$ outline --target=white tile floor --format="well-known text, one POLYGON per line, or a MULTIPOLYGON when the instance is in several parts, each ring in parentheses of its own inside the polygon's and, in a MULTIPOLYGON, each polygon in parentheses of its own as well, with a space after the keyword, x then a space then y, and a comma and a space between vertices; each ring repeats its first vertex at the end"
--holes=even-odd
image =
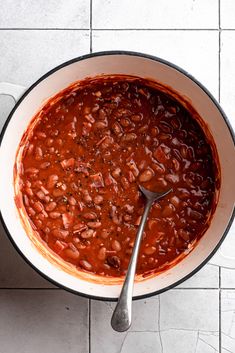
MULTIPOLYGON (((114 49, 122 49, 135 50, 153 54, 176 63, 200 80, 221 103, 231 122, 235 126, 235 0, 66 0, 31 1, 25 0, 0 0, 0 81, 6 81, 28 86, 48 70, 64 61, 91 51, 114 49)), ((235 260, 233 269, 226 269, 210 264, 206 265, 200 272, 177 288, 161 295, 134 303, 134 318, 132 327, 128 333, 120 334, 112 332, 109 322, 114 304, 92 301, 78 297, 56 288, 37 274, 19 257, 0 226, 1 247, 0 251, 0 353, 63 352, 92 353, 132 353, 162 352, 167 353, 235 353, 235 260)), ((11 97, 0 96, 0 129, 14 103, 11 97)), ((227 244, 232 244, 233 231, 227 237, 227 244)))

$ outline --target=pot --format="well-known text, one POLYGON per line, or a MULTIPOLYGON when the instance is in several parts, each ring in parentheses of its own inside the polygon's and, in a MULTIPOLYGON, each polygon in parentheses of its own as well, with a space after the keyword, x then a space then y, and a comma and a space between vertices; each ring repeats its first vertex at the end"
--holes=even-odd
MULTIPOLYGON (((9 116, 1 133, 0 170, 1 220, 12 243, 29 264, 42 275, 55 284, 78 294, 97 299, 116 300, 120 292, 121 283, 110 285, 101 281, 90 281, 83 278, 79 278, 63 270, 47 259, 33 244, 22 225, 14 200, 13 171, 17 149, 22 136, 32 118, 46 100, 71 84, 76 81, 101 74, 122 74, 138 76, 144 78, 149 78, 169 87, 188 100, 203 119, 211 133, 216 144, 221 171, 221 186, 218 203, 210 225, 206 232, 192 252, 176 265, 154 277, 136 283, 134 289, 134 298, 141 298, 160 293, 179 284, 199 270, 215 253, 224 239, 231 225, 234 215, 235 184, 234 179, 235 172, 234 153, 234 136, 230 125, 224 113, 219 105, 209 92, 195 79, 186 72, 170 63, 155 57, 139 53, 119 51, 103 52, 83 56, 64 63, 44 75, 27 90, 18 101, 9 116)), ((0 93, 5 93, 17 97, 22 91, 20 87, 9 84, 0 85, 0 93)), ((230 267, 234 265, 234 261, 219 254, 217 258, 217 263, 230 267)))

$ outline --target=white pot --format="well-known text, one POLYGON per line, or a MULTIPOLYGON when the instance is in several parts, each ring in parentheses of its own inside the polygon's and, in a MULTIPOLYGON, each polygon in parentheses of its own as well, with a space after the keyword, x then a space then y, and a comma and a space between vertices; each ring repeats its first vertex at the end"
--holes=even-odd
MULTIPOLYGON (((235 188, 234 177, 235 173, 234 152, 234 144, 232 130, 225 115, 219 105, 207 90, 198 82, 187 73, 175 66, 158 58, 138 53, 126 52, 104 52, 84 56, 65 63, 46 74, 28 89, 19 100, 8 118, 1 135, 0 164, 0 203, 2 220, 7 233, 15 246, 28 263, 44 276, 56 284, 79 294, 99 299, 116 299, 120 292, 121 284, 109 284, 77 277, 57 266, 53 261, 49 261, 33 244, 22 226, 14 201, 13 170, 17 148, 23 134, 31 119, 47 99, 74 82, 89 76, 95 76, 101 74, 124 74, 133 75, 145 78, 150 78, 170 87, 191 102, 193 106, 206 123, 216 143, 221 169, 221 189, 218 204, 211 223, 208 229, 194 250, 179 263, 170 269, 152 278, 136 283, 134 289, 134 297, 140 298, 159 293, 173 287, 188 278, 202 267, 216 251, 223 240, 232 222, 235 194, 235 188)), ((8 94, 17 95, 20 91, 19 87, 15 90, 14 85, 0 85, 0 93, 6 90, 8 94)), ((223 265, 230 266, 232 259, 223 259, 223 265)), ((222 259, 220 254, 218 260, 222 259)))

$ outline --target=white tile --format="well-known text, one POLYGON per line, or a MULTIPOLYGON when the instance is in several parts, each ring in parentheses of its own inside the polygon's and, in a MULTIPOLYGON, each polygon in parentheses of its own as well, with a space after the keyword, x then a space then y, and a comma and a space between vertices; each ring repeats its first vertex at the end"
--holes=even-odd
POLYGON ((14 101, 12 97, 3 95, 0 95, 0 133, 1 131, 3 126, 10 112, 14 106, 14 101))
POLYGON ((233 290, 222 290, 221 299, 221 327, 222 335, 221 339, 222 343, 222 353, 233 352, 235 352, 235 291, 233 290))
POLYGON ((221 287, 224 288, 234 288, 235 290, 235 269, 231 269, 223 268, 222 266, 221 271, 221 287))
POLYGON ((1 288, 50 288, 54 286, 49 282, 45 280, 30 267, 21 257, 14 248, 10 241, 7 237, 0 222, 0 237, 1 241, 0 252, 0 287, 1 288))
POLYGON ((133 322, 130 330, 126 333, 118 333, 112 330, 110 323, 115 303, 92 301, 91 304, 91 353, 111 353, 122 353, 127 352, 133 346, 133 342, 139 342, 135 344, 136 353, 143 353, 152 351, 156 349, 160 346, 160 338, 158 332, 159 304, 158 297, 133 302, 133 322), (135 335, 137 331, 139 335, 135 335))
MULTIPOLYGON (((233 78, 235 77, 235 67, 234 63, 235 51, 235 31, 223 31, 221 34, 221 104, 231 123, 234 129, 235 129, 235 81, 233 78)), ((235 13, 234 16, 235 19, 235 13)))
POLYGON ((186 329, 194 331, 207 331, 218 332, 218 309, 219 305, 218 300, 218 290, 189 290, 172 290, 162 294, 160 297, 160 326, 161 330, 172 330, 170 329, 182 330, 186 329))
POLYGON ((188 280, 179 285, 178 288, 218 288, 219 286, 219 267, 213 265, 207 264, 198 272, 192 277, 188 280))
POLYGON ((0 16, 0 28, 78 28, 76 29, 85 28, 89 28, 90 16, 90 0, 78 0, 80 1, 72 0, 46 0, 48 1, 40 0, 35 1, 23 0, 8 0, 3 2, 2 1, 0 16))
POLYGON ((120 49, 138 51, 154 55, 172 62, 187 71, 204 84, 212 93, 217 99, 218 95, 218 33, 207 31, 93 31, 93 51, 120 49))
POLYGON ((93 28, 104 28, 109 29, 116 28, 150 28, 154 29, 159 28, 218 28, 218 0, 178 0, 177 3, 163 0, 147 0, 149 1, 141 0, 93 0, 93 28))
POLYGON ((222 0, 221 3, 220 7, 221 19, 221 28, 234 29, 235 27, 235 1, 233 0, 222 0))
POLYGON ((218 333, 219 327, 219 316, 218 311, 219 305, 218 290, 171 290, 171 291, 164 293, 160 296, 160 326, 159 324, 164 353, 187 353, 207 353, 219 351, 219 337, 218 333), (214 350, 210 351, 210 347, 214 347, 214 350))
POLYGON ((21 353, 40 353, 44 352, 69 353, 84 353, 88 352, 88 300, 57 290, 43 290, 39 291, 27 290, 0 290, 0 332, 1 352, 8 353, 16 352, 21 353))
POLYGON ((0 77, 1 81, 6 81, 14 83, 18 83, 24 85, 28 85, 32 83, 42 75, 51 69, 65 61, 89 52, 89 31, 65 31, 61 30, 57 31, 49 30, 42 31, 38 30, 23 30, 17 31, 5 30, 0 32, 0 49, 1 53, 0 68, 0 77))

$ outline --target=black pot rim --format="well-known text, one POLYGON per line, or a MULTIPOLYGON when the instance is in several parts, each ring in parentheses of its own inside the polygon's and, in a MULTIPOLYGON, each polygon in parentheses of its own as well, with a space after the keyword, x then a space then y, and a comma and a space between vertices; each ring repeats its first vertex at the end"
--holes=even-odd
MULTIPOLYGON (((74 63, 95 57, 113 55, 122 55, 142 57, 151 60, 159 62, 168 66, 174 69, 193 81, 210 99, 219 111, 227 126, 234 144, 235 146, 235 136, 229 120, 218 102, 203 84, 202 84, 189 73, 178 66, 170 62, 159 57, 139 52, 120 50, 113 51, 104 51, 92 53, 77 57, 61 64, 49 71, 38 79, 38 80, 29 87, 17 102, 11 111, 4 125, 0 135, 0 148, 8 125, 15 111, 28 94, 41 82, 49 76, 62 68, 74 63)), ((65 286, 49 277, 37 268, 22 252, 18 247, 10 233, 4 220, 0 208, 0 220, 7 235, 16 250, 26 262, 28 264, 39 274, 54 285, 74 294, 90 299, 105 301, 117 301, 117 298, 108 297, 108 298, 87 294, 77 291, 65 286)), ((211 259, 223 242, 231 226, 235 216, 235 209, 234 209, 226 228, 220 240, 213 250, 204 261, 187 275, 172 284, 161 289, 153 292, 133 297, 134 300, 147 298, 164 292, 177 286, 191 277, 196 273, 211 259)))

